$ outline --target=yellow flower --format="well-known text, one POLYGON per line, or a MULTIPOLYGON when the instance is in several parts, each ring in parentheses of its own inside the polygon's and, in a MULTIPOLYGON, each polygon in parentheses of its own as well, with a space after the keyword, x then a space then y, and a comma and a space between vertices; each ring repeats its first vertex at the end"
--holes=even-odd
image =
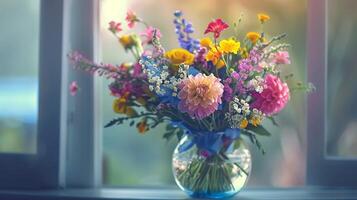
POLYGON ((269 20, 270 20, 270 16, 264 13, 259 13, 257 16, 260 21, 262 24, 269 20))
POLYGON ((119 113, 123 113, 126 107, 127 107, 126 103, 127 103, 126 99, 122 97, 122 98, 115 99, 113 103, 113 108, 114 112, 119 113))
POLYGON ((247 127, 248 125, 248 120, 247 119, 243 119, 240 124, 240 128, 243 129, 247 127))
POLYGON ((210 38, 206 37, 200 40, 200 45, 203 47, 207 47, 205 48, 210 49, 213 44, 213 43, 210 38))
POLYGON ((231 38, 232 39, 224 40, 220 41, 219 45, 222 52, 225 53, 230 53, 237 54, 240 48, 240 42, 236 42, 235 40, 231 38))
POLYGON ((184 64, 189 65, 193 64, 194 59, 194 55, 188 51, 184 49, 180 48, 176 48, 178 49, 173 49, 165 53, 165 57, 170 60, 173 65, 178 66, 178 65, 183 63, 184 64))
POLYGON ((127 101, 126 98, 122 97, 121 98, 115 99, 113 103, 113 108, 114 112, 122 114, 125 114, 130 117, 136 115, 136 111, 132 108, 127 105, 127 101))
POLYGON ((146 119, 143 120, 142 119, 139 123, 138 122, 136 126, 138 131, 139 131, 139 133, 143 134, 149 130, 149 129, 146 119))
POLYGON ((134 46, 138 45, 138 43, 136 35, 124 35, 120 37, 119 36, 119 41, 125 49, 128 49, 133 47, 134 46))
POLYGON ((214 48, 213 48, 209 51, 208 51, 205 58, 206 58, 206 61, 212 61, 213 64, 217 63, 219 58, 220 58, 220 53, 214 48))
POLYGON ((225 66, 225 65, 224 61, 220 59, 215 65, 216 68, 219 69, 220 69, 225 66))
POLYGON ((260 34, 256 32, 248 32, 246 35, 246 36, 254 45, 260 38, 260 34))
POLYGON ((207 52, 206 57, 206 61, 210 61, 214 64, 217 69, 219 69, 225 66, 225 64, 221 59, 221 53, 217 51, 218 50, 214 47, 212 48, 211 49, 211 50, 207 52))

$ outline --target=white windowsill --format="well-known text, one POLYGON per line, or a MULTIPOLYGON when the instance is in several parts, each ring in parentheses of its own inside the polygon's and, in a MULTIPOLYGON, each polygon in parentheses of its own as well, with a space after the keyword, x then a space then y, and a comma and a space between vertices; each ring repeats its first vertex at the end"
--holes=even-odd
MULTIPOLYGON (((31 200, 51 200, 55 199, 72 200, 111 200, 134 199, 189 199, 184 193, 177 189, 173 188, 153 188, 149 189, 141 188, 120 188, 115 189, 107 188, 101 189, 77 189, 55 190, 28 190, 24 191, 4 190, 0 191, 0 199, 15 200, 31 200)), ((234 199, 245 200, 272 199, 276 200, 305 199, 313 200, 328 199, 340 200, 341 199, 357 199, 357 189, 317 188, 300 188, 280 189, 276 188, 270 189, 256 188, 258 189, 248 188, 237 195, 234 199)))

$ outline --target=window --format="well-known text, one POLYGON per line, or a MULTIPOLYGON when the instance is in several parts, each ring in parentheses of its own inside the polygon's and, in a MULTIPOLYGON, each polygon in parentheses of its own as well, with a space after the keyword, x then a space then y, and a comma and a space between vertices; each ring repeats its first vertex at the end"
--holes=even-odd
POLYGON ((354 74, 355 66, 354 56, 347 51, 357 42, 353 35, 348 35, 354 31, 356 14, 350 9, 357 4, 353 1, 318 0, 309 2, 308 45, 308 79, 315 84, 317 90, 309 96, 308 109, 308 135, 307 139, 308 145, 307 158, 307 184, 314 185, 343 186, 356 186, 357 180, 352 170, 357 167, 357 161, 355 158, 355 151, 348 146, 351 141, 353 143, 357 141, 351 131, 355 133, 353 127, 355 118, 352 111, 354 108, 351 104, 355 98, 354 90, 355 79, 348 78, 354 74), (346 85, 350 88, 342 87, 346 85))
POLYGON ((357 30, 357 21, 355 11, 357 5, 356 1, 347 0, 339 2, 335 0, 328 1, 327 16, 328 23, 327 30, 327 72, 327 139, 326 150, 328 155, 344 157, 357 157, 357 116, 354 104, 357 100, 356 75, 357 77, 357 61, 354 56, 353 49, 357 44, 357 40, 354 35, 357 30))
MULTIPOLYGON (((5 30, 1 31, 1 38, 6 40, 0 44, 6 44, 0 48, 2 53, 1 66, 1 73, 2 87, 6 87, 6 90, 1 90, 2 95, 7 95, 8 98, 1 98, 1 102, 12 103, 1 110, 9 113, 9 118, 13 123, 13 127, 22 127, 29 130, 14 134, 10 137, 18 137, 19 148, 7 148, 0 155, 0 188, 29 188, 58 187, 61 181, 59 177, 60 165, 59 161, 60 141, 60 114, 61 84, 62 20, 62 1, 56 1, 49 3, 37 1, 25 2, 17 0, 15 1, 3 1, 1 6, 2 12, 1 23, 5 30), (22 146, 21 142, 24 138, 28 142, 29 147, 22 146), (19 112, 18 117, 11 119, 13 111, 19 112), (7 99, 18 95, 14 101, 7 99), (23 37, 28 38, 32 43, 23 39, 23 37), (36 110, 38 97, 38 116, 36 110), (26 125, 28 118, 32 123, 26 125), (11 45, 8 41, 13 42, 16 46, 11 45), (22 13, 20 14, 9 14, 11 13, 22 13)), ((11 134, 10 126, 5 125, 5 130, 1 129, 1 136, 11 134)), ((8 137, 3 143, 8 145, 8 137)), ((2 117, 1 123, 5 122, 2 117)))
POLYGON ((0 10, 0 26, 3 27, 0 37, 0 61, 1 69, 0 82, 0 152, 17 153, 36 153, 36 136, 38 101, 38 64, 39 36, 39 17, 40 11, 39 0, 29 2, 13 1, 3 1, 0 10))
POLYGON ((305 123, 305 96, 301 94, 293 94, 292 101, 278 120, 280 128, 270 126, 274 136, 261 140, 268 154, 262 156, 252 145, 253 159, 253 171, 249 186, 274 186, 285 187, 305 185, 352 186, 357 184, 356 176, 351 171, 357 167, 355 143, 355 135, 356 117, 352 108, 356 98, 354 84, 355 64, 352 47, 357 42, 352 33, 356 30, 356 15, 352 9, 356 3, 352 0, 346 0, 342 3, 338 0, 273 0, 255 1, 211 0, 202 6, 202 1, 192 1, 185 3, 178 0, 168 2, 163 0, 130 1, 126 0, 35 0, 27 2, 16 0, 5 0, 0 3, 0 25, 10 28, 0 32, 0 136, 0 188, 40 188, 79 187, 116 186, 153 186, 174 184, 171 172, 171 155, 176 142, 165 143, 161 138, 163 126, 144 135, 137 134, 136 130, 127 125, 102 130, 103 123, 108 121, 115 115, 111 109, 112 99, 108 94, 105 81, 99 81, 87 74, 73 70, 67 59, 66 54, 73 50, 79 50, 92 59, 112 63, 130 60, 106 29, 109 20, 124 20, 126 10, 131 8, 150 23, 161 29, 163 36, 163 43, 168 50, 177 46, 171 22, 172 11, 182 8, 186 17, 194 23, 196 30, 196 36, 200 37, 209 19, 213 17, 220 17, 231 22, 237 19, 242 12, 247 21, 243 21, 244 29, 256 30, 260 28, 254 21, 256 12, 264 11, 271 14, 272 20, 265 28, 271 35, 286 31, 289 36, 288 42, 292 44, 291 56, 293 63, 287 71, 294 71, 296 80, 308 80, 314 83, 317 90, 308 97, 307 123, 305 123), (26 37, 32 37, 33 41, 14 38, 18 17, 33 25, 27 31, 26 37), (82 89, 74 99, 68 95, 68 86, 75 79, 82 89), (27 100, 16 102, 19 107, 17 111, 3 106, 15 102, 8 100, 20 93, 27 100), (8 41, 27 42, 30 50, 19 45, 9 44, 8 41), (14 9, 22 9, 19 15, 12 15, 14 9), (2 44, 8 44, 19 49, 12 50, 2 44), (16 84, 16 89, 23 88, 19 91, 8 89, 16 84), (217 3, 225 12, 217 10, 217 3), (155 12, 159 5, 163 12, 155 12), (305 181, 305 156, 307 165, 305 181), (30 118, 26 115, 21 115, 25 112, 30 113, 30 118), (202 21, 202 16, 206 16, 207 21, 202 21), (308 134, 304 136, 306 126, 308 134), (97 46, 100 39, 102 46, 97 46))

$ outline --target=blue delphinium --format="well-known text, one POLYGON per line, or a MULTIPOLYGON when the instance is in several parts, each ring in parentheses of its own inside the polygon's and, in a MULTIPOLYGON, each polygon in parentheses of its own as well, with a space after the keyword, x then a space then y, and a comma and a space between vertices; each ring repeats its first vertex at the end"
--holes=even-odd
POLYGON ((194 31, 192 24, 192 23, 187 21, 186 19, 182 18, 183 13, 181 12, 183 11, 175 11, 174 16, 175 16, 174 23, 175 27, 175 31, 178 36, 178 41, 181 47, 191 52, 197 51, 199 48, 200 47, 199 42, 198 40, 191 37, 190 34, 192 34, 194 31))

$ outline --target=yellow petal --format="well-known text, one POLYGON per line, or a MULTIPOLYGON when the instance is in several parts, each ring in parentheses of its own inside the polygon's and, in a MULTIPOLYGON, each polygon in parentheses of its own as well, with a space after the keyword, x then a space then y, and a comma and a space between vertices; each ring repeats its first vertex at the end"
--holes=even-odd
POLYGON ((210 48, 212 45, 213 44, 210 38, 206 37, 200 40, 200 44, 202 47, 206 47, 207 49, 211 49, 210 48))

